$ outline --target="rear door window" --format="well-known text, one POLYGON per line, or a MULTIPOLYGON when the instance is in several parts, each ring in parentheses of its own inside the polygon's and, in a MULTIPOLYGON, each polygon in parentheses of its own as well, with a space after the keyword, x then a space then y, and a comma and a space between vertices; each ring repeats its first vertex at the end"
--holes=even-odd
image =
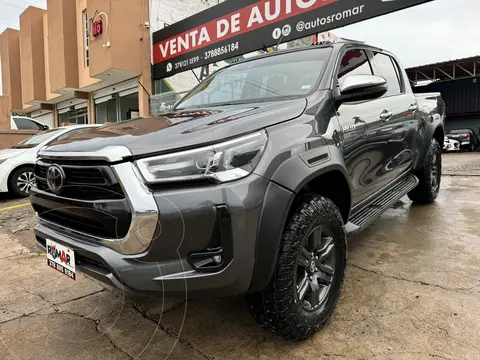
POLYGON ((31 120, 22 118, 14 118, 15 123, 18 129, 21 130, 42 130, 42 128, 35 122, 31 120))
POLYGON ((387 80, 388 90, 385 96, 389 96, 396 95, 402 93, 401 83, 397 66, 393 59, 389 56, 381 53, 374 53, 375 65, 376 63, 379 73, 379 75, 383 77, 387 80))

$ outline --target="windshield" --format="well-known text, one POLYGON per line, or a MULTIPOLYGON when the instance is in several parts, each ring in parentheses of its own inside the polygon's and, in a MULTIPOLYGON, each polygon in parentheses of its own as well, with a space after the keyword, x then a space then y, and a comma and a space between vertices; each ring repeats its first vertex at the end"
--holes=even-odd
POLYGON ((19 149, 25 149, 32 148, 40 144, 58 134, 64 131, 64 129, 56 129, 52 130, 49 130, 33 136, 21 142, 16 145, 12 146, 12 148, 19 149))
POLYGON ((197 86, 178 103, 176 110, 216 104, 217 105, 247 102, 269 101, 294 97, 304 96, 311 92, 319 82, 331 52, 331 47, 319 49, 305 50, 281 54, 245 62, 221 70, 197 86))
POLYGON ((451 129, 450 134, 462 134, 469 133, 472 131, 468 129, 458 129, 456 130, 452 130, 451 129))

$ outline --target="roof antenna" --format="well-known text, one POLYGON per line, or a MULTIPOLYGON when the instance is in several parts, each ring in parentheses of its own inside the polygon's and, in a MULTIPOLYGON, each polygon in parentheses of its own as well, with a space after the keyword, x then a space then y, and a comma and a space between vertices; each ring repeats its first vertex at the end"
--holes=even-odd
POLYGON ((279 40, 277 44, 274 48, 275 48, 275 51, 277 51, 280 44, 284 37, 283 34, 282 35, 279 40))
MULTIPOLYGON (((284 37, 283 35, 282 35, 279 40, 277 44, 274 46, 272 46, 272 49, 274 49, 274 51, 277 51, 279 46, 281 43, 284 37)), ((269 52, 268 48, 264 43, 263 45, 262 51, 263 49, 263 51, 268 53, 269 52)))

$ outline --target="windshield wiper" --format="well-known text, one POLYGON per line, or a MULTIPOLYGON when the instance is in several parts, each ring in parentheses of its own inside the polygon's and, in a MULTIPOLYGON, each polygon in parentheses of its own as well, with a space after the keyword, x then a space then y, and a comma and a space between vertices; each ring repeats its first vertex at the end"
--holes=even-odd
MULTIPOLYGON (((234 105, 239 105, 251 102, 246 100, 245 101, 231 102, 227 102, 213 103, 205 104, 194 106, 182 108, 176 108, 175 111, 181 111, 197 109, 204 109, 208 107, 216 107, 234 105)), ((253 100, 254 99, 250 100, 253 101, 253 100)))

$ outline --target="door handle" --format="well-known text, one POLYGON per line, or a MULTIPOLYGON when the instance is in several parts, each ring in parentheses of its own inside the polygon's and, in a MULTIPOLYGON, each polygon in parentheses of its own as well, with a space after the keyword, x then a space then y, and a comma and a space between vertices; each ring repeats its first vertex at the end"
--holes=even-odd
POLYGON ((408 109, 411 112, 416 112, 418 109, 418 105, 416 104, 411 104, 408 109))
POLYGON ((392 116, 392 112, 387 110, 385 110, 380 114, 380 118, 386 121, 390 119, 392 116))

